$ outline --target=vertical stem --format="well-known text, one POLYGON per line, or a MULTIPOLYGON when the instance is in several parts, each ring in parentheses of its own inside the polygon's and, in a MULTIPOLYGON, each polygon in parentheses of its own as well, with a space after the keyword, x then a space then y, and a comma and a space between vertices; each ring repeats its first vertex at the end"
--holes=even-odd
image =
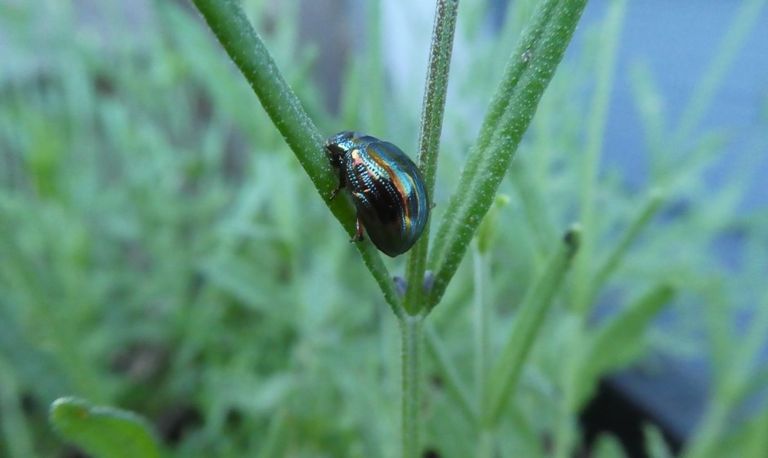
POLYGON ((485 426, 480 430, 479 435, 477 447, 477 458, 490 458, 495 456, 494 449, 493 432, 485 426))
POLYGON ((423 326, 423 317, 404 314, 399 321, 402 335, 402 456, 406 458, 418 458, 420 453, 419 434, 420 426, 419 403, 420 405, 421 377, 421 350, 423 326))
MULTIPOLYGON (((572 421, 574 417, 572 408, 574 395, 574 383, 572 375, 574 374, 574 367, 570 359, 563 368, 565 381, 564 388, 564 392, 560 402, 558 415, 555 421, 554 444, 553 458, 568 458, 571 452, 573 442, 574 438, 572 421)), ((571 340, 574 344, 570 347, 576 348, 581 338, 581 331, 571 340)), ((579 321, 583 318, 578 317, 579 321)))
POLYGON ((700 80, 681 116, 677 130, 670 140, 670 152, 684 149, 686 139, 691 138, 691 134, 707 112, 718 90, 733 67, 732 62, 739 56, 739 52, 748 38, 761 17, 761 9, 765 7, 765 0, 743 0, 740 5, 735 17, 732 19, 725 35, 719 44, 714 58, 700 80))
POLYGON ((432 308, 440 301, 451 279, 456 272, 482 219, 492 204, 502 179, 506 176, 509 164, 525 131, 535 112, 539 101, 560 62, 586 4, 586 0, 544 0, 539 2, 537 10, 515 53, 511 57, 505 73, 483 122, 480 136, 471 151, 435 236, 433 247, 429 255, 429 263, 435 272, 433 285, 427 301, 427 309, 432 308))
POLYGON ((475 390, 477 411, 479 412, 477 424, 479 437, 476 446, 476 456, 480 458, 493 457, 493 433, 482 420, 486 418, 488 409, 486 392, 489 354, 489 336, 490 322, 489 309, 486 298, 485 289, 488 269, 487 264, 488 258, 487 253, 481 250, 478 238, 476 238, 473 253, 474 281, 474 307, 475 369, 475 390))
POLYGON ((436 368, 443 376, 445 383, 447 394, 454 398, 458 406, 470 424, 477 424, 480 420, 476 406, 471 397, 470 391, 462 382, 457 368, 449 358, 443 345, 433 327, 426 325, 425 330, 425 337, 426 349, 431 356, 436 368))
POLYGON ((488 370, 488 363, 487 363, 489 343, 488 331, 489 327, 489 319, 486 301, 484 295, 486 269, 485 269, 487 257, 483 254, 476 244, 473 254, 474 280, 474 307, 475 321, 474 319, 475 330, 474 334, 475 340, 475 378, 477 402, 477 409, 480 414, 480 418, 484 418, 486 411, 485 400, 486 375, 488 370))
POLYGON ((615 72, 617 51, 626 5, 625 0, 616 0, 610 4, 602 29, 604 35, 603 48, 599 51, 595 88, 587 124, 586 143, 581 169, 579 202, 580 206, 580 221, 583 228, 582 246, 575 261, 574 272, 575 287, 574 292, 574 308, 580 313, 587 313, 589 305, 588 300, 590 281, 593 267, 598 224, 598 215, 596 198, 597 192, 597 179, 605 132, 615 72))
MULTIPOLYGON (((429 198, 433 200, 440 137, 447 90, 449 69, 452 51, 458 5, 458 0, 437 0, 434 26, 431 45, 424 101, 422 110, 419 143, 419 163, 429 198)), ((408 259, 406 275, 408 286, 404 303, 407 311, 412 314, 418 311, 418 307, 423 304, 423 282, 426 266, 430 227, 428 221, 421 238, 412 249, 408 259)))

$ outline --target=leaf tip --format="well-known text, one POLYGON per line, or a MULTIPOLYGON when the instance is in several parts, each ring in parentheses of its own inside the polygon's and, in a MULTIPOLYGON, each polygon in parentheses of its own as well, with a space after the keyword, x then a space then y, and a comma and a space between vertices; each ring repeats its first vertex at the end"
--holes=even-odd
POLYGON ((51 405, 49 411, 49 418, 52 424, 57 428, 61 426, 61 422, 66 420, 68 418, 84 418, 89 415, 89 406, 85 401, 74 397, 62 397, 55 400, 51 405))
POLYGON ((569 255, 572 256, 577 252, 581 242, 581 225, 575 222, 565 233, 563 237, 563 241, 568 249, 569 251, 569 255))

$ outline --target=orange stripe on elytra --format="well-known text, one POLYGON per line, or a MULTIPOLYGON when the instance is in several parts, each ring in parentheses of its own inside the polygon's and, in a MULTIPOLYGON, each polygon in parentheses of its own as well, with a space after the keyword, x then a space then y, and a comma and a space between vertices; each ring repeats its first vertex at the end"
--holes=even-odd
MULTIPOLYGON (((410 213, 410 209, 407 200, 407 194, 400 178, 401 174, 399 174, 391 167, 389 163, 383 160, 377 155, 370 155, 373 161, 387 172, 399 194, 404 212, 404 216, 406 231, 410 231, 412 224, 410 213)), ((405 174, 411 182, 411 186, 414 187, 413 178, 405 174)))

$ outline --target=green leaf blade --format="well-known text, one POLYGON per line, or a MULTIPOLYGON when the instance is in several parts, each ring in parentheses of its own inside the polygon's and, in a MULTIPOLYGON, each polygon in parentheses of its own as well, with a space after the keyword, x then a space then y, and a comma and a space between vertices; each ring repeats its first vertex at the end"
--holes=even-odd
POLYGON ((84 400, 75 398, 59 398, 52 404, 49 418, 56 432, 64 439, 73 443, 96 458, 157 458, 161 456, 158 444, 148 424, 140 417, 130 412, 110 407, 94 406, 84 400))

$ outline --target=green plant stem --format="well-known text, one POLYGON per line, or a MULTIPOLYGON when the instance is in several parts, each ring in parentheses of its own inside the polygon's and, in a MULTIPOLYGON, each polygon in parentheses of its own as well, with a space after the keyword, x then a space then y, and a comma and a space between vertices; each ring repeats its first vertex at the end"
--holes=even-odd
POLYGON ((485 415, 485 401, 486 377, 488 370, 490 316, 490 312, 485 295, 485 279, 488 273, 486 254, 480 251, 477 242, 473 250, 474 284, 474 363, 477 408, 483 418, 485 415))
MULTIPOLYGON (((323 137, 303 108, 300 102, 283 77, 260 37, 251 26, 236 0, 192 0, 223 47, 248 81, 268 115, 294 153, 328 207, 350 236, 354 233, 355 209, 346 199, 330 199, 331 193, 337 185, 337 179, 323 150, 323 137)), ((366 265, 381 289, 388 303, 397 316, 401 313, 400 301, 390 275, 377 250, 370 242, 355 243, 366 265)))
MULTIPOLYGON (((575 382, 569 378, 566 382, 565 391, 559 406, 559 410, 554 435, 554 450, 552 456, 555 458, 568 458, 570 452, 570 448, 574 438, 572 421, 573 417, 572 412, 569 406, 575 403, 575 394, 574 390, 575 382)), ((567 367, 563 370, 568 374, 574 374, 576 371, 570 368, 573 364, 569 359, 566 362, 567 367)))
POLYGON ((658 189, 653 189, 638 213, 630 223, 626 230, 617 243, 604 259, 598 268, 596 273, 590 283, 588 293, 582 298, 582 302, 577 305, 576 310, 586 310, 593 301, 600 290, 610 277, 616 270, 623 260, 629 248, 634 242, 642 231, 648 224, 664 202, 664 194, 658 189))
POLYGON ((430 254, 429 264, 435 273, 434 285, 429 297, 428 306, 433 307, 439 302, 465 253, 476 229, 492 203, 500 182, 505 175, 513 155, 536 110, 538 103, 565 51, 587 0, 546 0, 540 4, 532 23, 512 56, 483 123, 480 135, 472 151, 437 232, 434 248, 430 254))
POLYGON ((597 222, 595 217, 597 176, 602 149, 610 99, 612 90, 616 56, 626 5, 625 0, 616 0, 611 3, 601 29, 601 48, 597 56, 595 88, 587 124, 587 138, 582 164, 579 202, 580 208, 580 222, 584 229, 583 243, 574 266, 574 302, 577 313, 585 313, 589 304, 588 297, 590 293, 590 276, 592 272, 594 248, 597 232, 597 222))
POLYGON ((0 453, 4 450, 10 456, 34 456, 33 442, 20 400, 20 392, 18 384, 14 376, 15 373, 11 364, 0 355, 0 430, 4 439, 4 445, 0 447, 0 453))
POLYGON ((487 414, 484 418, 484 426, 489 429, 496 425, 518 381, 525 361, 530 352, 536 336, 540 330, 554 297, 560 286, 572 259, 579 249, 580 233, 579 228, 572 228, 565 236, 543 270, 529 288, 522 303, 501 355, 491 371, 487 393, 489 397, 487 414))
POLYGON ((768 331, 768 295, 756 309, 755 315, 744 338, 742 338, 740 344, 724 374, 716 384, 712 403, 694 437, 683 455, 686 458, 700 458, 715 456, 719 442, 727 428, 728 414, 737 407, 739 402, 743 401, 749 391, 750 381, 753 375, 755 361, 758 360, 768 331))
POLYGON ((496 455, 494 447, 495 447, 494 440, 494 435, 492 431, 486 429, 482 429, 479 433, 479 437, 477 441, 477 451, 476 458, 492 458, 496 455))
MULTIPOLYGON (((436 11, 422 113, 419 140, 419 164, 423 177, 428 196, 432 199, 434 195, 435 179, 446 96, 458 5, 459 0, 436 0, 436 11)), ((404 303, 406 311, 412 314, 417 313, 423 305, 423 285, 429 241, 429 220, 424 230, 424 234, 411 250, 408 260, 406 275, 408 286, 404 303)))
POLYGON ((727 32, 717 49, 715 56, 690 98, 689 102, 685 108, 674 136, 669 144, 671 148, 681 150, 685 147, 684 143, 690 138, 691 134, 708 110, 720 85, 733 67, 732 63, 739 55, 738 51, 749 37, 758 20, 762 17, 761 10, 766 5, 766 0, 743 0, 737 13, 730 24, 727 32))
POLYGON ((415 316, 404 315, 400 319, 400 326, 402 339, 402 449, 404 458, 418 458, 420 454, 419 434, 420 426, 420 415, 421 367, 421 350, 423 323, 423 317, 419 315, 415 316))
POLYGON ((281 408, 274 414, 270 420, 270 424, 268 428, 265 440, 261 445, 258 454, 258 458, 269 458, 277 456, 283 456, 285 453, 285 449, 288 439, 290 429, 289 425, 287 409, 281 408))
MULTIPOLYGON (((478 420, 486 417, 488 408, 486 393, 490 351, 490 307, 485 296, 486 280, 489 272, 487 252, 480 249, 480 240, 476 237, 473 251, 474 283, 474 327, 475 391, 477 407, 479 414, 478 420)), ((492 442, 492 434, 478 422, 477 426, 480 436, 477 445, 477 457, 493 457, 492 442)))
POLYGON ((591 394, 601 374, 617 370, 622 364, 636 357, 641 348, 641 341, 644 331, 649 327, 652 320, 674 296, 675 292, 671 285, 659 284, 650 289, 608 322, 596 328, 588 327, 588 316, 583 314, 573 314, 573 328, 566 335, 567 340, 565 345, 572 354, 566 360, 561 372, 562 396, 560 402, 554 437, 554 456, 558 458, 566 458, 572 453, 574 438, 574 419, 578 411, 591 394))
POLYGON ((477 424, 478 417, 478 413, 471 400, 469 391, 461 379, 458 371, 449 358, 445 351, 444 345, 431 325, 427 322, 425 325, 425 339, 426 347, 437 369, 444 379, 447 392, 453 397, 470 424, 477 424))

